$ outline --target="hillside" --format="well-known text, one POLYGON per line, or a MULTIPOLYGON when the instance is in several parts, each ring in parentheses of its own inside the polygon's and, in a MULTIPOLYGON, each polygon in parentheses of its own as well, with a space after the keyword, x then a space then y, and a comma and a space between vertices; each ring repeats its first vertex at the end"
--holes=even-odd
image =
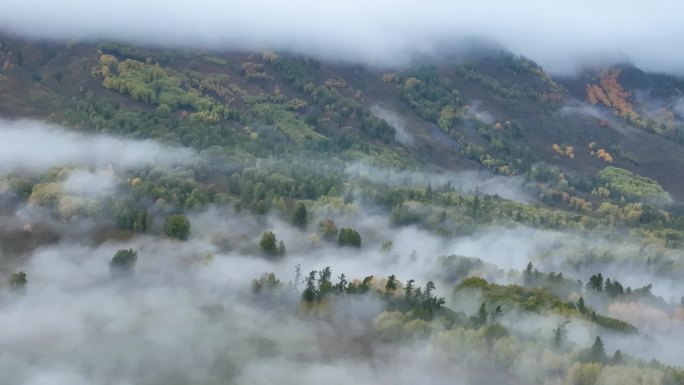
MULTIPOLYGON (((589 183, 601 168, 612 165, 655 180, 676 198, 684 197, 684 181, 674 177, 684 165, 681 130, 680 79, 658 75, 649 75, 630 67, 600 70, 576 78, 552 80, 535 62, 503 52, 491 52, 468 59, 445 60, 436 66, 397 70, 384 70, 322 62, 272 53, 209 53, 145 49, 111 43, 97 45, 32 43, 4 36, 0 52, 3 63, 0 112, 9 117, 39 117, 71 126, 150 137, 202 149, 224 143, 249 140, 245 127, 260 131, 259 150, 272 151, 280 139, 280 146, 309 149, 320 153, 383 154, 383 161, 407 163, 408 159, 453 170, 489 168, 494 174, 525 175, 538 163, 556 167, 589 183), (612 73, 614 82, 627 110, 589 96, 587 89, 605 84, 612 73), (192 138, 186 131, 201 121, 213 129, 192 138), (109 116, 116 112, 133 120, 110 128, 109 116), (150 122, 167 127, 165 132, 136 126, 150 122), (124 73, 117 69, 121 62, 130 64, 124 73), (211 134, 224 136, 221 140, 211 140, 211 134), (610 157, 598 157, 600 149, 610 157), (167 128, 178 127, 179 133, 167 128)), ((577 194, 585 198, 587 186, 577 186, 577 194)))
POLYGON ((532 60, 500 49, 482 48, 393 67, 366 66, 272 51, 249 52, 151 47, 106 41, 38 41, 0 34, 0 278, 1 344, 0 377, 17 384, 192 384, 317 383, 331 378, 350 383, 579 384, 684 384, 683 348, 678 342, 684 337, 684 99, 684 80, 670 75, 647 73, 626 63, 584 70, 574 75, 552 76, 532 60))

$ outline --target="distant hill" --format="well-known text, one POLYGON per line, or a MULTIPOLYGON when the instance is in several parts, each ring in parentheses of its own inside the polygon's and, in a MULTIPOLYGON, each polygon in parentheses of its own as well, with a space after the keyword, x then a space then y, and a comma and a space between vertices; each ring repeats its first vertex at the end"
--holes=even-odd
POLYGON ((545 186, 542 192, 551 204, 563 199, 562 191, 592 202, 602 197, 596 192, 595 177, 605 167, 614 166, 654 180, 676 199, 684 199, 684 137, 682 133, 684 118, 683 80, 666 75, 645 73, 628 65, 588 70, 574 77, 554 78, 529 59, 504 52, 477 55, 468 60, 442 60, 433 65, 391 70, 328 63, 271 52, 200 52, 159 50, 113 43, 85 44, 42 43, 0 36, 0 115, 7 117, 37 117, 84 130, 98 130, 177 143, 199 149, 232 147, 231 156, 260 156, 282 152, 314 152, 370 161, 382 165, 407 165, 455 170, 488 169, 497 174, 524 176, 545 186), (235 155, 235 143, 242 153, 235 155))

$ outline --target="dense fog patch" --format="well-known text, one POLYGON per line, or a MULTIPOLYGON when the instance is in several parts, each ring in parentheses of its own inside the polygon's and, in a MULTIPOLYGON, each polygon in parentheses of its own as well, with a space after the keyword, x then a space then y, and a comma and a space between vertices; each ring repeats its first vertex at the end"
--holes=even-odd
MULTIPOLYGON (((31 171, 43 171, 52 167, 73 164, 90 166, 105 170, 109 167, 130 168, 187 163, 196 157, 191 150, 176 147, 172 150, 152 141, 136 141, 105 135, 95 135, 68 131, 55 125, 29 120, 20 120, 16 121, 0 120, 0 172, 31 171)), ((77 183, 73 178, 70 182, 77 183)))

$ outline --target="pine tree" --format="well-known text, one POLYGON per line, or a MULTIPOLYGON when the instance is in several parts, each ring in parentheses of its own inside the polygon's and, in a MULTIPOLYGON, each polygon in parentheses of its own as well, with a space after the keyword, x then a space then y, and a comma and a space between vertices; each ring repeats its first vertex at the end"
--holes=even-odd
POLYGON ((579 311, 583 314, 586 312, 586 308, 584 299, 582 298, 584 297, 580 297, 578 301, 577 307, 579 311))
POLYGON ((478 326, 482 326, 486 324, 488 320, 488 315, 485 303, 482 303, 475 318, 476 323, 478 326))
POLYGON ((404 294, 405 298, 409 301, 411 300, 413 295, 414 283, 415 282, 413 279, 409 279, 411 280, 408 280, 404 289, 404 294))
POLYGON ((618 365, 622 363, 622 354, 620 350, 616 350, 612 358, 612 362, 614 365, 618 365))
POLYGON ((338 277, 339 281, 335 286, 335 293, 339 295, 342 295, 346 293, 347 289, 347 284, 348 282, 344 274, 342 274, 338 277))
POLYGON ((597 336, 594 343, 589 351, 589 361, 594 362, 604 362, 606 357, 605 348, 601 338, 597 336))
POLYGON ((562 323, 559 323, 557 327, 553 331, 553 345, 557 348, 561 346, 565 340, 567 335, 566 325, 571 321, 567 320, 562 323))
POLYGON ((531 262, 528 262, 526 268, 523 273, 524 281, 525 286, 529 286, 532 285, 533 279, 532 270, 533 272, 533 266, 531 262))

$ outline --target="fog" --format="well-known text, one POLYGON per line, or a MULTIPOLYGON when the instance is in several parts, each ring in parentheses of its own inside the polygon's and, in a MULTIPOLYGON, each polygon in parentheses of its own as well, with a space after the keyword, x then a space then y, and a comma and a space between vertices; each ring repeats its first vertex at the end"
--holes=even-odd
MULTIPOLYGON (((0 346, 0 373, 12 384, 144 384, 223 383, 227 381, 239 384, 314 383, 334 375, 333 383, 433 383, 491 383, 444 359, 444 336, 437 328, 432 338, 408 346, 383 344, 373 338, 374 319, 385 306, 375 297, 351 297, 337 301, 334 312, 322 319, 299 311, 299 292, 290 290, 296 264, 306 272, 332 266, 334 277, 344 272, 350 280, 373 274, 379 279, 395 273, 403 282, 412 277, 422 286, 429 278, 438 282, 438 295, 450 298, 453 282, 442 281, 437 257, 448 254, 474 255, 501 268, 500 272, 486 275, 489 280, 502 283, 520 283, 515 274, 505 273, 509 269, 521 270, 529 260, 546 269, 563 263, 573 241, 593 250, 608 241, 595 237, 523 228, 488 228, 471 236, 445 239, 415 227, 392 228, 385 217, 371 215, 351 216, 332 213, 340 225, 352 224, 365 236, 362 250, 344 250, 331 245, 310 243, 310 230, 303 233, 272 215, 262 222, 224 207, 213 206, 190 214, 193 230, 189 240, 182 242, 153 235, 139 235, 127 240, 91 241, 87 238, 63 240, 30 253, 21 267, 30 277, 26 294, 0 293, 0 346), (140 253, 134 276, 118 280, 109 275, 108 262, 117 249, 131 247, 140 253), (275 272, 285 285, 285 292, 276 302, 250 293, 250 281, 265 272, 275 272), (270 262, 255 251, 262 230, 271 229, 288 245, 286 258, 270 262), (391 251, 381 251, 381 243, 389 239, 394 243, 391 251), (234 247, 225 248, 220 236, 225 236, 234 247), (560 253, 544 259, 556 248, 560 253)), ((539 352, 551 330, 565 319, 557 315, 510 312, 505 313, 501 322, 519 338, 529 339, 529 344, 516 362, 521 373, 529 370, 539 352)), ((647 329, 656 340, 619 336, 606 337, 608 353, 618 348, 626 353, 678 363, 668 339, 682 332, 682 324, 670 322, 669 327, 647 329)), ((568 327, 568 341, 583 347, 590 344, 597 333, 606 334, 587 322, 574 320, 568 327)), ((480 301, 454 303, 454 309, 473 314, 480 301)), ((467 363, 482 358, 462 345, 456 349, 467 363)), ((626 257, 628 249, 635 246, 627 244, 615 252, 626 257)))
POLYGON ((37 38, 86 39, 113 39, 168 46, 201 46, 218 49, 261 49, 290 50, 319 57, 387 66, 404 64, 417 55, 427 56, 464 47, 463 40, 475 39, 493 42, 538 61, 551 72, 573 71, 579 63, 590 63, 632 60, 635 64, 647 70, 682 73, 684 53, 676 46, 684 37, 680 16, 684 11, 684 4, 675 0, 666 0, 647 4, 634 0, 609 0, 603 1, 577 0, 549 1, 531 0, 518 1, 494 0, 479 2, 439 0, 418 3, 410 0, 368 2, 359 0, 340 1, 208 0, 199 6, 194 2, 152 0, 143 2, 126 0, 116 2, 75 0, 64 2, 48 2, 41 0, 0 2, 0 24, 5 30, 37 38))
MULTIPOLYGON (((437 256, 452 253, 477 256, 504 270, 486 278, 499 283, 519 283, 514 275, 503 274, 506 269, 520 269, 529 261, 548 266, 562 263, 564 256, 558 255, 555 262, 539 259, 561 243, 588 241, 586 248, 596 248, 601 239, 525 228, 485 229, 472 236, 446 240, 414 227, 395 229, 381 216, 336 217, 341 224, 352 222, 364 235, 364 246, 360 252, 310 244, 308 235, 271 216, 263 224, 227 208, 210 207, 189 216, 194 229, 189 241, 183 242, 143 234, 128 240, 92 243, 85 240, 64 240, 31 253, 22 268, 29 276, 28 292, 20 296, 3 291, 0 295, 0 346, 0 372, 7 381, 18 384, 164 384, 205 383, 269 384, 275 382, 313 384, 334 375, 333 383, 449 383, 476 384, 494 380, 445 361, 442 345, 446 337, 437 328, 433 337, 407 345, 386 345, 371 338, 375 316, 383 311, 383 305, 376 297, 354 297, 338 300, 334 312, 322 319, 299 312, 299 292, 286 290, 277 302, 250 294, 250 280, 272 270, 289 288, 294 275, 294 266, 300 264, 305 272, 332 265, 334 277, 343 272, 351 279, 373 274, 379 278, 395 273, 403 280, 414 278, 421 284, 435 278, 439 294, 451 298, 451 284, 440 280, 437 256), (288 245, 288 254, 283 260, 269 261, 246 249, 225 250, 215 243, 219 234, 255 247, 261 230, 270 228, 288 245), (132 278, 113 279, 106 264, 117 249, 130 247, 138 250, 139 260, 132 278), (379 250, 383 240, 393 240, 394 248, 388 252, 379 250), (207 262, 205 256, 211 251, 213 259, 207 262)), ((682 322, 667 320, 667 327, 655 327, 651 316, 649 334, 656 339, 606 334, 587 322, 574 320, 568 326, 568 341, 582 347, 590 345, 597 332, 605 337, 609 353, 619 348, 625 353, 677 363, 677 348, 666 341, 682 334, 682 322)), ((519 338, 530 339, 516 364, 518 372, 529 371, 552 329, 565 319, 557 315, 509 311, 500 321, 519 338)), ((480 301, 476 300, 449 305, 473 315, 480 301)), ((465 345, 458 348, 466 363, 481 359, 476 352, 469 353, 465 345)), ((643 326, 645 318, 635 320, 633 316, 626 318, 643 326)), ((611 307, 611 314, 621 315, 619 308, 611 307)), ((615 252, 624 255, 629 245, 615 252)))
MULTIPOLYGON (((43 171, 55 166, 76 165, 90 166, 103 169, 113 166, 126 169, 153 166, 171 166, 175 164, 187 163, 196 158, 191 150, 183 148, 176 148, 172 150, 153 141, 130 140, 106 135, 97 135, 68 131, 58 126, 31 120, 12 121, 0 119, 0 172, 4 173, 20 171, 43 171)), ((84 182, 85 175, 79 174, 71 177, 69 183, 74 185, 84 182)))
POLYGON ((472 171, 456 172, 448 172, 440 171, 426 172, 406 170, 398 171, 374 167, 360 162, 349 164, 346 169, 347 173, 352 176, 367 178, 395 186, 426 188, 430 185, 434 190, 448 184, 455 189, 469 194, 482 193, 493 195, 498 195, 503 198, 525 203, 534 200, 531 191, 525 188, 523 179, 519 177, 506 177, 485 172, 472 171))
MULTIPOLYGON (((568 357, 575 357, 599 335, 605 336, 608 354, 619 348, 625 353, 678 365, 682 352, 675 342, 683 335, 684 325, 674 303, 684 290, 677 277, 644 270, 644 257, 654 255, 675 261, 684 258, 680 250, 649 249, 621 233, 541 230, 522 226, 483 226, 470 235, 444 237, 418 226, 394 227, 386 213, 360 200, 349 203, 352 208, 312 207, 308 229, 295 228, 274 210, 261 217, 218 204, 187 211, 192 230, 187 241, 172 240, 161 233, 160 218, 155 218, 147 234, 131 233, 101 237, 93 218, 76 216, 60 221, 49 208, 27 203, 0 217, 3 240, 0 251, 0 282, 7 282, 9 273, 21 270, 29 277, 25 293, 0 289, 0 377, 9 384, 32 385, 224 384, 318 383, 401 384, 524 384, 556 367, 570 366, 572 359, 549 351, 551 332, 566 318, 552 311, 537 313, 508 307, 500 320, 512 335, 502 337, 494 348, 482 346, 484 329, 448 329, 443 320, 399 322, 403 315, 388 311, 380 295, 335 297, 329 305, 307 311, 301 301, 302 282, 294 282, 296 265, 305 273, 331 266, 334 281, 343 272, 349 281, 373 275, 377 286, 383 287, 385 277, 395 273, 401 283, 413 278, 419 287, 432 280, 437 284, 436 295, 445 297, 450 308, 473 316, 484 299, 477 292, 460 299, 452 295, 456 283, 438 257, 451 254, 479 258, 489 265, 463 272, 463 276, 479 276, 500 284, 521 284, 521 270, 531 261, 544 272, 562 271, 568 280, 584 280, 599 271, 634 288, 653 282, 653 293, 665 299, 612 305, 598 293, 559 293, 563 301, 573 301, 581 294, 597 312, 622 317, 640 327, 640 335, 612 334, 588 321, 574 318, 568 327, 568 357), (339 227, 351 226, 363 236, 362 248, 341 248, 317 237, 317 221, 332 217, 339 227), (133 275, 122 277, 110 274, 109 262, 117 250, 132 248, 139 254, 133 275), (259 238, 264 230, 272 230, 288 249, 284 258, 265 258, 259 251, 259 238), (5 251, 9 243, 38 240, 38 230, 10 232, 26 223, 46 227, 58 235, 34 247, 5 251), (256 295, 251 291, 252 280, 268 272, 274 272, 283 284, 281 290, 271 295, 256 295), (398 327, 407 341, 385 341, 398 327)), ((72 132, 34 121, 1 122, 0 150, 3 172, 38 171, 69 164, 58 183, 63 192, 97 204, 116 192, 119 178, 115 170, 192 162, 200 157, 189 151, 172 150, 154 142, 72 132)), ((521 180, 474 173, 440 173, 382 170, 358 163, 347 165, 347 174, 393 185, 437 188, 445 184, 525 201, 528 197, 521 180)))
POLYGON ((414 138, 407 128, 405 119, 397 113, 392 110, 376 104, 376 105, 371 106, 371 112, 381 119, 383 119, 396 130, 395 139, 401 144, 407 147, 413 146, 414 138))

